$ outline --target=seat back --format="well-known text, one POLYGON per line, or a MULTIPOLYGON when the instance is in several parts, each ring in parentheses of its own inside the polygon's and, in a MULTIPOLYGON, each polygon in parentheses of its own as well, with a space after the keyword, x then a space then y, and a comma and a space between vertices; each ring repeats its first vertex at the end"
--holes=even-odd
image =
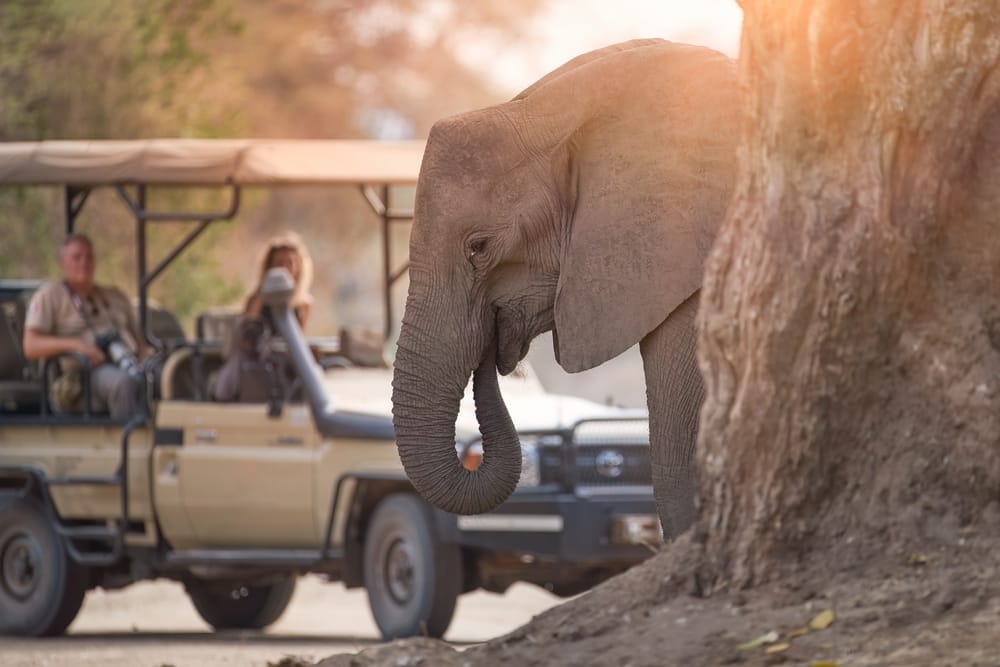
POLYGON ((147 306, 148 328, 152 336, 171 348, 176 346, 186 341, 186 335, 177 317, 171 312, 165 309, 153 306, 147 306))
POLYGON ((11 312, 14 308, 10 308, 11 302, 2 304, 0 319, 0 381, 19 380, 24 379, 24 374, 28 364, 23 354, 22 347, 22 342, 17 332, 19 328, 14 321, 16 314, 11 312))
POLYGON ((24 357, 22 343, 22 334, 25 309, 22 301, 0 302, 0 412, 34 412, 41 409, 41 385, 34 370, 35 366, 24 357))
POLYGON ((340 332, 340 354, 348 359, 357 366, 383 368, 388 366, 384 356, 384 339, 381 333, 374 329, 363 327, 343 327, 340 332))
POLYGON ((228 349, 242 316, 242 312, 239 308, 225 307, 219 307, 210 309, 198 315, 196 319, 196 336, 198 340, 203 342, 216 341, 221 342, 226 349, 226 353, 228 356, 228 349))

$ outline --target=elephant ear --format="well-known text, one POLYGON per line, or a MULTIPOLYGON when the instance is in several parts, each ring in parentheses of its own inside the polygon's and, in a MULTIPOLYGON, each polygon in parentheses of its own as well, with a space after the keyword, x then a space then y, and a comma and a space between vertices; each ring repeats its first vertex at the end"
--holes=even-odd
MULTIPOLYGON (((701 285, 705 259, 728 205, 734 181, 738 110, 734 63, 723 55, 704 48, 667 43, 612 54, 567 73, 554 84, 575 78, 571 90, 596 90, 580 103, 586 113, 576 118, 565 144, 571 166, 571 191, 575 191, 568 241, 563 249, 554 313, 556 352, 559 363, 570 373, 591 368, 625 351, 654 329, 701 285)), ((535 94, 548 92, 543 86, 535 94)))

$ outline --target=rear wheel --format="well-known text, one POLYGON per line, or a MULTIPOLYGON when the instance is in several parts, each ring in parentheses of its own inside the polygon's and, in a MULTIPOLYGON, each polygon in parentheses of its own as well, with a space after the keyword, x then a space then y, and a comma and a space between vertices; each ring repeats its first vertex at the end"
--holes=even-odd
POLYGON ((443 636, 451 621, 462 583, 461 559, 458 545, 442 543, 437 539, 427 505, 411 494, 390 495, 379 504, 368 527, 364 547, 364 579, 373 615, 384 638, 389 639, 421 635, 439 638, 443 636))
POLYGON ((55 526, 38 501, 30 496, 0 500, 0 634, 23 636, 49 636, 62 634, 80 611, 85 594, 87 582, 83 568, 70 559, 55 526))
POLYGON ((217 630, 240 629, 262 629, 277 621, 289 604, 295 588, 296 575, 286 575, 271 583, 254 585, 230 581, 211 581, 193 578, 186 583, 186 590, 195 608, 203 620, 217 630))

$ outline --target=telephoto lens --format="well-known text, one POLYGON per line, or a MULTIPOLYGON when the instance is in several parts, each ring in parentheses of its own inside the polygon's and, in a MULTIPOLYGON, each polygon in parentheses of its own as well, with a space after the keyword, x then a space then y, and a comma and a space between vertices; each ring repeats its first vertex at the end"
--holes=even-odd
POLYGON ((96 337, 95 343, 103 351, 110 361, 133 376, 142 376, 142 370, 135 354, 122 339, 117 331, 111 330, 96 337))

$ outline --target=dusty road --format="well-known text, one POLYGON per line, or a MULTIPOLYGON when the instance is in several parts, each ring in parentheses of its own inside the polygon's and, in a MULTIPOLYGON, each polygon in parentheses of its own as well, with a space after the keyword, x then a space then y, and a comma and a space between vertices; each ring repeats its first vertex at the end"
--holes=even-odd
MULTIPOLYGON (((300 583, 285 615, 265 633, 213 633, 197 615, 180 586, 170 582, 146 582, 115 592, 91 591, 67 637, 41 640, 0 640, 0 667, 86 667, 109 666, 150 667, 200 667, 233 666, 263 667, 288 655, 317 659, 335 653, 354 652, 379 643, 379 635, 370 614, 364 589, 348 590, 315 577, 305 577, 300 583)), ((532 616, 558 603, 559 599, 536 587, 519 583, 502 596, 478 591, 461 597, 446 639, 460 645, 479 642, 507 632, 530 620, 532 616)))

